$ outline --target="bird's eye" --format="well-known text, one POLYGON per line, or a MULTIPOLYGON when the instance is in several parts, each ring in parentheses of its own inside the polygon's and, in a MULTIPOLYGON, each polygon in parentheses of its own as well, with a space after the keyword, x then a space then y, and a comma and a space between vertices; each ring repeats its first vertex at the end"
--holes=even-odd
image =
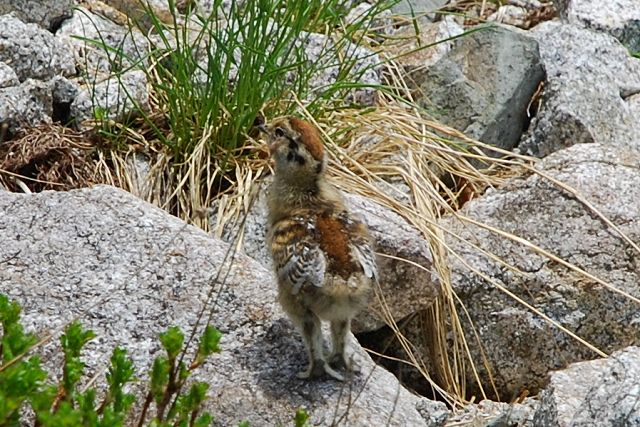
POLYGON ((279 127, 275 129, 275 133, 276 137, 283 137, 284 135, 284 130, 281 128, 279 127))

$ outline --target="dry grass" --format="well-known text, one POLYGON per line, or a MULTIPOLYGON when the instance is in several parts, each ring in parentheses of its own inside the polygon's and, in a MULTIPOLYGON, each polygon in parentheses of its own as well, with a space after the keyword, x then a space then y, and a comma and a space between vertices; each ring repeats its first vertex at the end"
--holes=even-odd
MULTIPOLYGON (((452 5, 443 8, 443 12, 455 14, 463 16, 465 26, 472 26, 481 23, 486 22, 487 18, 497 11, 501 5, 509 4, 503 0, 461 0, 452 5)), ((529 29, 544 21, 554 19, 557 15, 557 11, 552 0, 542 0, 540 7, 527 10, 520 27, 524 29, 529 29)))
POLYGON ((0 144, 0 184, 9 191, 26 192, 37 192, 45 190, 66 190, 94 185, 100 183, 106 183, 119 186, 120 182, 111 175, 110 167, 104 163, 104 158, 99 149, 99 142, 94 133, 84 133, 57 125, 44 125, 32 129, 10 141, 0 144))

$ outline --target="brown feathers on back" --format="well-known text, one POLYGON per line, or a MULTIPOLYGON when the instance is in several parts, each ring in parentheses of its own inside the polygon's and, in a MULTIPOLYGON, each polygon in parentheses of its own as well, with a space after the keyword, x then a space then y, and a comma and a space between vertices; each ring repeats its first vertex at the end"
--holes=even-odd
POLYGON ((323 158, 324 150, 321 138, 317 129, 311 124, 305 121, 295 117, 290 117, 289 119, 292 128, 300 134, 299 140, 304 144, 309 152, 316 160, 321 161, 323 158))
POLYGON ((329 263, 329 269, 346 279, 351 273, 357 269, 357 266, 352 258, 348 233, 344 225, 340 220, 326 212, 316 218, 316 228, 318 232, 318 242, 320 247, 327 255, 329 263))

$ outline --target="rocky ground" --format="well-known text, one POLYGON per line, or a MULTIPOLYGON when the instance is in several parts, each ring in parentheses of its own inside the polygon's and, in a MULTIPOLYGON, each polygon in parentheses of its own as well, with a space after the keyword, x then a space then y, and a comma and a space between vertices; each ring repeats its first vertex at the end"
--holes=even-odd
MULTIPOLYGON (((453 290, 467 311, 462 325, 469 338, 469 351, 483 383, 494 382, 486 400, 455 411, 409 390, 423 391, 425 382, 419 371, 403 365, 377 365, 354 338, 351 349, 362 370, 344 385, 329 381, 303 383, 294 377, 303 362, 301 341, 275 302, 275 289, 263 245, 265 202, 259 198, 247 220, 243 252, 228 260, 230 230, 218 240, 121 190, 105 186, 70 191, 21 194, 0 191, 0 291, 21 302, 29 329, 54 333, 77 314, 99 335, 87 348, 86 358, 93 373, 103 367, 113 347, 126 346, 142 372, 158 349, 157 333, 174 324, 190 329, 213 288, 216 298, 212 321, 224 334, 222 352, 198 374, 213 386, 209 407, 219 425, 235 425, 244 418, 254 426, 285 424, 299 406, 309 409, 312 425, 483 426, 640 426, 640 320, 638 316, 640 300, 640 60, 632 55, 640 52, 640 9, 634 0, 610 0, 604 8, 599 0, 512 0, 499 7, 488 2, 433 0, 403 0, 394 7, 393 13, 426 12, 419 21, 422 45, 459 35, 485 19, 497 26, 399 58, 418 101, 438 120, 496 148, 539 157, 535 172, 512 179, 466 204, 458 214, 440 220, 449 246, 460 256, 451 260, 453 290), (438 8, 466 13, 466 19, 433 13, 438 8)), ((122 49, 133 62, 144 61, 146 37, 123 26, 123 16, 140 13, 126 1, 8 1, 0 3, 0 142, 43 123, 81 122, 99 110, 113 120, 126 119, 136 108, 150 109, 145 73, 133 69, 114 79, 111 60, 81 38, 103 37, 112 47, 122 49)), ((366 199, 350 195, 349 202, 367 221, 382 253, 412 260, 411 264, 380 258, 383 292, 402 331, 424 355, 430 355, 421 321, 440 291, 427 241, 401 217, 366 199)), ((391 342, 386 354, 403 358, 402 353, 376 307, 358 319, 355 332, 368 347, 391 342)), ((49 366, 58 366, 60 355, 55 342, 42 348, 49 366)), ((479 396, 473 371, 465 372, 471 395, 479 396)), ((352 94, 362 104, 376 103, 367 90, 352 94)), ((369 84, 380 78, 375 68, 363 77, 369 84)), ((167 5, 158 0, 152 4, 162 17, 167 5)), ((332 78, 331 71, 316 78, 318 86, 332 78)), ((210 3, 200 0, 198 7, 205 11, 210 3)))

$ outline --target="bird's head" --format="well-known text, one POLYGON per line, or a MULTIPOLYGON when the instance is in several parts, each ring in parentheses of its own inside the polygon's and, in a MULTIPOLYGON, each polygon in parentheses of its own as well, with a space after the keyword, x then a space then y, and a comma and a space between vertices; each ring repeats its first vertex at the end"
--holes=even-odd
POLYGON ((258 124, 257 128, 265 134, 271 157, 274 161, 276 178, 281 179, 294 186, 307 186, 315 182, 324 173, 325 165, 325 156, 324 149, 319 132, 315 126, 308 122, 295 117, 288 116, 277 118, 266 124, 258 124))

